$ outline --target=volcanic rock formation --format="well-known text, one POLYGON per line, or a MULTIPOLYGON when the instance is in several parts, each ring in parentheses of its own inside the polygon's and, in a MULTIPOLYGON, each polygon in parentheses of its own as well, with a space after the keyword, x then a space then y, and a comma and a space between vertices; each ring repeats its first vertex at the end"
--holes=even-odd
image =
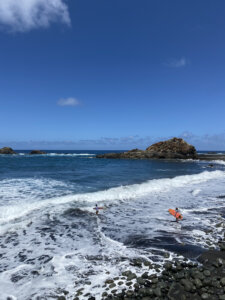
POLYGON ((0 149, 0 154, 16 154, 16 153, 12 148, 8 147, 4 147, 0 149))
POLYGON ((34 153, 34 155, 37 154, 46 154, 46 152, 38 150, 33 150, 29 153, 33 155, 34 153))
POLYGON ((189 144, 180 138, 173 138, 166 141, 159 142, 152 145, 145 150, 134 149, 126 152, 118 153, 110 153, 98 155, 95 157, 100 158, 104 158, 127 159, 154 159, 152 158, 159 159, 197 159, 197 153, 195 147, 189 144))

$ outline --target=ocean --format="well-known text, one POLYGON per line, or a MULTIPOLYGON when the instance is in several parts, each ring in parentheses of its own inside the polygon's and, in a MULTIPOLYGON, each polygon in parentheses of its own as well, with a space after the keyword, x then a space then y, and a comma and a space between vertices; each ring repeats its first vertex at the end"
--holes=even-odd
POLYGON ((74 299, 75 295, 80 299, 87 299, 91 295, 100 300, 105 280, 119 276, 126 270, 133 270, 138 273, 138 269, 132 262, 136 259, 143 259, 161 267, 166 257, 184 256, 188 259, 194 259, 209 247, 213 247, 222 234, 223 229, 217 224, 224 221, 225 214, 225 162, 219 161, 214 162, 187 160, 176 161, 162 160, 130 160, 96 159, 95 155, 107 151, 49 151, 44 155, 29 155, 27 151, 20 150, 17 155, 0 155, 0 299, 16 299, 20 300, 37 299, 55 299, 62 294, 68 299, 74 299), (176 207, 180 209, 184 218, 182 222, 176 223, 167 210, 176 207), (94 208, 96 204, 104 208, 96 216, 94 208), (213 167, 208 166, 213 162, 213 167))

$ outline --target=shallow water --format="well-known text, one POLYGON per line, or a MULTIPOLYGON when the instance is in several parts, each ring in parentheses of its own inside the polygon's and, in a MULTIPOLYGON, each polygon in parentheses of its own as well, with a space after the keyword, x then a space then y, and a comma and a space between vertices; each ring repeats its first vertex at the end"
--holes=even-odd
POLYGON ((9 296, 19 299, 53 299, 64 290, 69 292, 66 298, 71 299, 79 288, 85 288, 85 293, 91 292, 99 300, 105 278, 119 275, 124 270, 135 268, 129 264, 133 258, 139 257, 160 263, 164 260, 163 253, 168 251, 173 255, 177 254, 192 258, 200 254, 207 246, 207 237, 213 242, 219 238, 223 228, 216 228, 215 224, 223 220, 225 209, 225 165, 218 161, 213 168, 208 168, 209 162, 197 161, 168 161, 146 160, 141 161, 96 159, 94 151, 64 153, 52 152, 45 155, 31 156, 23 152, 19 155, 11 156, 0 155, 0 226, 0 299, 5 299, 9 296), (168 212, 168 208, 180 207, 185 220, 177 224, 168 212), (93 208, 96 203, 106 208, 96 217, 93 208))

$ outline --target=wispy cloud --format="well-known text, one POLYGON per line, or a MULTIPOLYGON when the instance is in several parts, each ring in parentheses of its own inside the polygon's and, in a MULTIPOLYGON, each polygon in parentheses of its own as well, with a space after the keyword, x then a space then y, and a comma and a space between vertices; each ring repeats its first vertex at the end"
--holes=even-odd
POLYGON ((23 32, 31 30, 37 28, 44 28, 49 27, 51 23, 56 22, 61 22, 65 24, 70 25, 70 19, 68 10, 68 6, 64 2, 64 0, 0 0, 0 21, 1 29, 6 29, 13 32, 23 32))
POLYGON ((191 144, 193 144, 197 149, 204 150, 225 150, 225 132, 219 133, 221 134, 209 134, 197 135, 193 133, 189 132, 185 132, 178 136, 184 139, 191 144))
POLYGON ((184 57, 183 57, 179 59, 171 59, 167 61, 164 65, 171 68, 180 68, 184 67, 188 65, 188 60, 184 57))
POLYGON ((80 102, 75 98, 70 97, 68 98, 63 98, 58 100, 57 104, 60 106, 76 106, 80 105, 80 102))

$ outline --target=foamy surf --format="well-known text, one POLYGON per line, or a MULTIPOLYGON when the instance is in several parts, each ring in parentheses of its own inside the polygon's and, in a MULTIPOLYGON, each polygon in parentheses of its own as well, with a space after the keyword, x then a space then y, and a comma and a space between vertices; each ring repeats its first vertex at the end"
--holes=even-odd
MULTIPOLYGON (((88 203, 98 203, 100 202, 109 203, 117 201, 126 201, 160 192, 162 193, 166 193, 175 188, 187 187, 189 185, 194 186, 215 179, 225 179, 225 172, 217 170, 217 171, 210 172, 206 171, 199 174, 193 175, 178 176, 170 179, 168 178, 151 180, 144 183, 118 187, 96 192, 71 195, 60 197, 53 197, 53 198, 35 201, 35 198, 32 199, 32 204, 26 201, 22 202, 21 201, 15 205, 2 205, 0 213, 0 223, 8 222, 15 219, 20 218, 34 211, 50 207, 54 209, 56 206, 73 202, 79 207, 84 207, 88 205, 88 203)), ((32 191, 29 195, 29 191, 34 188, 35 185, 40 186, 44 188, 45 184, 47 189, 44 193, 48 193, 49 186, 54 187, 55 183, 58 186, 66 186, 63 182, 52 181, 46 180, 46 184, 39 180, 34 180, 34 183, 30 187, 30 179, 28 188, 25 183, 22 179, 20 183, 16 180, 16 184, 21 183, 21 187, 14 191, 13 197, 16 198, 20 196, 21 188, 26 193, 27 189, 28 197, 32 196, 32 191)), ((2 181, 2 186, 0 191, 5 192, 4 184, 8 189, 11 182, 12 186, 12 189, 15 189, 15 180, 10 180, 8 181, 2 181)), ((198 191, 195 191, 193 195, 197 195, 198 191)))
MULTIPOLYGON (((82 300, 87 292, 101 300, 104 282, 108 278, 120 276, 123 271, 131 270, 138 274, 141 270, 131 263, 136 258, 161 264, 164 260, 164 253, 171 257, 184 254, 189 245, 195 254, 205 246, 209 237, 211 245, 222 234, 220 229, 216 228, 215 218, 224 208, 224 194, 225 174, 223 166, 202 173, 204 162, 170 162, 154 161, 150 162, 89 160, 81 159, 77 156, 67 158, 63 156, 54 159, 49 157, 35 157, 31 160, 18 155, 14 162, 22 164, 23 168, 15 168, 15 178, 0 180, 0 199, 1 203, 0 218, 1 231, 0 242, 3 247, 0 250, 0 290, 4 290, 4 298, 10 297, 19 300, 38 299, 51 299, 63 294, 63 290, 67 292, 66 299, 74 299, 80 288, 84 289, 79 297, 82 300), (178 206, 181 210, 185 220, 181 223, 177 224, 168 212, 168 208, 174 208, 178 206), (93 208, 96 203, 105 208, 97 217, 93 208), (19 176, 23 170, 23 177, 19 176), (168 178, 158 178, 164 176, 168 178)), ((12 178, 11 168, 8 173, 12 178)), ((14 161, 14 157, 6 159, 14 161)), ((141 269, 143 274, 144 264, 141 269)))

